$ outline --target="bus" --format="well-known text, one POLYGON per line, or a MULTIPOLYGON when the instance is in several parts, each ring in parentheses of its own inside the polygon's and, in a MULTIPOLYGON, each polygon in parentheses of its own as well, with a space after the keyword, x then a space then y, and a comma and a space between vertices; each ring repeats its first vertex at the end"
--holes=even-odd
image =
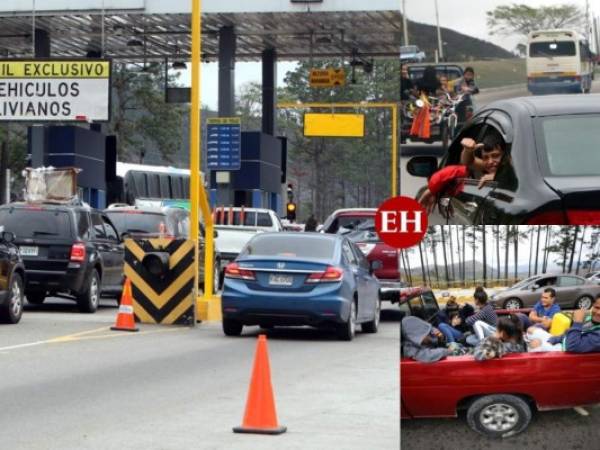
POLYGON ((594 67, 592 53, 586 40, 577 31, 556 29, 557 30, 542 30, 529 33, 528 37, 526 67, 527 65, 528 91, 534 95, 554 93, 589 93, 591 89, 594 67))
MULTIPOLYGON (((135 206, 137 199, 188 199, 190 188, 190 170, 163 166, 157 166, 127 163, 117 162, 115 180, 109 183, 107 203, 123 203, 135 206)), ((202 172, 201 180, 205 179, 202 172)))

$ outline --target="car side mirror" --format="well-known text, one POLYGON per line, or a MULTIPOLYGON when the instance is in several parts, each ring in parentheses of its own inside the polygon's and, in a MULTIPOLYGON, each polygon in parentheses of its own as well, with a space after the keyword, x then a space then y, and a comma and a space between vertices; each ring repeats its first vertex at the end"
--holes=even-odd
POLYGON ((437 158, 433 156, 417 156, 410 159, 407 164, 407 169, 408 173, 416 177, 423 177, 427 178, 437 171, 438 163, 437 158))
POLYGON ((120 234, 121 241, 123 241, 131 237, 131 234, 128 232, 124 232, 120 234))
POLYGON ((539 289, 540 286, 536 284, 535 284, 531 286, 531 290, 534 291, 538 289, 539 289))
POLYGON ((7 231, 2 231, 0 234, 0 240, 7 243, 13 243, 15 240, 15 234, 11 232, 7 231))
POLYGON ((217 238, 218 236, 218 232, 217 230, 213 230, 213 238, 217 238))

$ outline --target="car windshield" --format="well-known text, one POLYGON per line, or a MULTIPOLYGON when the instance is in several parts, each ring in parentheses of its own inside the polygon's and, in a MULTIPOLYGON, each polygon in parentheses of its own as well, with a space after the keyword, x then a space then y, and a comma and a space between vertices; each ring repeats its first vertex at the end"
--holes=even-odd
POLYGON ((544 42, 532 42, 529 47, 529 57, 546 57, 569 56, 576 56, 576 47, 574 41, 546 41, 544 42))
POLYGON ((598 151, 598 142, 600 142, 600 115, 573 115, 571 116, 561 116, 544 118, 542 122, 542 129, 547 169, 550 175, 563 176, 597 176, 600 172, 600 151, 598 151), (577 158, 573 157, 573 149, 577 149, 577 158))
POLYGON ((68 212, 64 211, 49 209, 43 209, 40 207, 29 207, 27 208, 8 208, 0 210, 0 222, 4 227, 4 231, 8 231, 13 233, 17 239, 29 238, 60 239, 72 236, 68 212))
POLYGON ((288 233, 279 235, 267 234, 256 235, 246 246, 239 255, 242 256, 280 256, 304 258, 317 259, 332 259, 334 255, 335 241, 321 236, 312 236, 308 234, 300 234, 296 236, 290 236, 288 233))
MULTIPOLYGON (((161 232, 161 225, 167 227, 166 215, 161 213, 154 213, 135 211, 123 211, 119 212, 113 211, 107 211, 106 213, 119 232, 119 234, 126 233, 146 233, 153 234, 161 232)), ((168 234, 174 234, 173 229, 169 227, 164 229, 164 232, 168 234)))
POLYGON ((416 53, 417 51, 417 46, 402 46, 400 49, 401 54, 416 53))

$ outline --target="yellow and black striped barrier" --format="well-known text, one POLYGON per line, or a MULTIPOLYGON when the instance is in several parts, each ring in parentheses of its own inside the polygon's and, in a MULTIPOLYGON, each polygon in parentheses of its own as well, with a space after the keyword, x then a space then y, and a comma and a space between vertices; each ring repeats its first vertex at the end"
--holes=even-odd
POLYGON ((193 241, 184 239, 151 238, 149 239, 125 239, 125 255, 124 274, 131 280, 132 288, 134 313, 138 321, 145 323, 172 324, 181 324, 192 325, 194 321, 195 300, 193 296, 194 272, 194 246, 193 241))

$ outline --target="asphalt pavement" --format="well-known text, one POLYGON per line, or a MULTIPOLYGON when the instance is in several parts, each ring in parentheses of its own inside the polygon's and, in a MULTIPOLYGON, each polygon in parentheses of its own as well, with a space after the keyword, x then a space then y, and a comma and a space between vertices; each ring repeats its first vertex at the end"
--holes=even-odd
POLYGON ((434 419, 402 420, 401 425, 401 450, 422 450, 426 449, 447 450, 513 450, 517 449, 530 450, 588 450, 600 448, 600 405, 583 408, 590 415, 584 416, 573 409, 541 412, 534 414, 532 421, 527 429, 520 434, 504 440, 490 439, 471 430, 468 426, 464 417, 453 419, 434 419))
POLYGON ((306 328, 278 328, 267 331, 272 379, 279 423, 288 427, 287 433, 277 436, 233 434, 232 428, 242 422, 259 327, 248 327, 240 338, 224 337, 219 323, 203 323, 194 328, 140 324, 140 333, 110 332, 117 310, 115 300, 104 300, 96 314, 79 314, 73 302, 52 299, 40 307, 27 307, 20 324, 0 326, 0 448, 36 450, 137 449, 242 449, 399 449, 399 310, 385 302, 379 334, 358 334, 353 342, 340 342, 333 333, 306 328))

